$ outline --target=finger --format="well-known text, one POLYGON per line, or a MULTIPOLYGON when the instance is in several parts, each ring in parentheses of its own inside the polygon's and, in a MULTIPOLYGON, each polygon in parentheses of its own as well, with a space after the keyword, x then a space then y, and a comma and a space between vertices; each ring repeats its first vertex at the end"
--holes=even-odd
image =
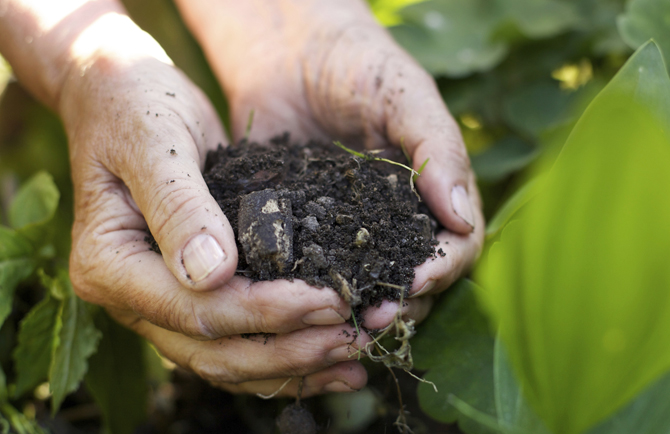
POLYGON ((101 146, 90 146, 99 153, 92 159, 102 162, 108 170, 124 182, 162 251, 165 264, 184 286, 197 290, 210 290, 229 279, 235 272, 237 257, 233 231, 228 221, 211 195, 201 174, 207 151, 224 142, 225 137, 221 126, 211 105, 201 91, 194 86, 176 69, 165 65, 138 62, 131 73, 121 70, 106 74, 105 85, 114 87, 113 100, 103 112, 95 115, 100 119, 98 132, 92 133, 101 146), (118 141, 110 151, 110 136, 118 141))
MULTIPOLYGON (((357 361, 349 361, 339 363, 304 377, 301 394, 301 398, 306 398, 326 393, 348 393, 357 391, 363 388, 367 382, 367 372, 361 363, 357 361)), ((233 393, 261 394, 267 396, 275 394, 274 397, 297 397, 301 377, 290 377, 278 379, 246 382, 238 384, 220 383, 213 385, 233 393)))
MULTIPOLYGON (((392 324, 399 308, 399 301, 394 301, 384 300, 380 306, 371 306, 366 309, 363 314, 363 326, 370 330, 380 330, 385 328, 392 324)), ((433 300, 430 296, 404 300, 401 310, 403 320, 413 319, 418 323, 422 322, 427 316, 433 304, 433 300)))
MULTIPOLYGON (((73 230, 73 245, 70 269, 73 285, 78 295, 88 301, 144 318, 162 327, 194 337, 211 339, 239 333, 284 333, 313 325, 341 324, 350 316, 351 308, 330 288, 314 288, 299 280, 291 282, 281 280, 252 283, 248 278, 236 277, 212 291, 196 292, 184 287, 165 266, 161 256, 150 250, 142 230, 132 229, 143 223, 142 215, 130 206, 118 180, 108 179, 103 184, 88 191, 79 191, 80 196, 85 196, 87 205, 78 215, 73 230)), ((97 174, 104 180, 104 172, 90 171, 90 175, 97 174)))
MULTIPOLYGON (((436 247, 436 257, 430 258, 423 264, 415 268, 415 278, 410 293, 412 298, 431 294, 436 294, 443 291, 469 270, 476 261, 481 251, 484 242, 485 228, 483 217, 480 213, 475 213, 475 227, 474 231, 466 235, 445 231, 440 232, 436 237, 439 243, 436 247)), ((474 175, 471 179, 471 191, 473 191, 474 206, 480 207, 480 198, 474 185, 474 175)))
POLYGON ((211 341, 197 341, 180 334, 168 331, 142 320, 129 325, 139 334, 151 341, 163 355, 185 369, 191 370, 204 379, 216 384, 221 383, 239 384, 249 381, 301 376, 308 375, 338 363, 360 358, 358 349, 363 347, 372 339, 366 334, 357 335, 356 331, 349 325, 332 326, 316 326, 286 334, 275 335, 231 336, 211 341))
POLYGON ((385 125, 389 141, 398 146, 404 143, 412 159, 414 169, 419 170, 424 162, 428 161, 417 181, 417 185, 422 197, 442 224, 451 231, 463 234, 471 233, 475 226, 478 209, 474 206, 469 181, 471 170, 468 155, 458 126, 449 113, 432 78, 412 61, 397 59, 390 59, 386 69, 392 72, 386 75, 386 79, 380 92, 390 102, 384 105, 385 125))

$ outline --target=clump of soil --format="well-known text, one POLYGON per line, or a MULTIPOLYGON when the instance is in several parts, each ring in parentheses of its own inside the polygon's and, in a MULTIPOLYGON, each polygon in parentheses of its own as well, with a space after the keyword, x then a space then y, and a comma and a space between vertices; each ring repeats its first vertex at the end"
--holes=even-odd
POLYGON ((286 406, 278 417, 277 420, 277 425, 281 434, 315 434, 317 431, 317 425, 311 412, 298 404, 294 403, 286 406))
POLYGON ((286 133, 265 144, 242 142, 236 146, 222 147, 208 155, 204 176, 210 191, 234 228, 239 254, 238 273, 256 280, 272 280, 282 278, 298 278, 318 287, 328 286, 337 290, 358 312, 367 306, 380 304, 383 299, 398 300, 404 287, 406 296, 414 277, 414 268, 434 256, 437 243, 432 237, 438 226, 425 204, 421 203, 409 183, 410 172, 393 164, 356 157, 331 144, 312 142, 305 144, 292 143, 286 133))

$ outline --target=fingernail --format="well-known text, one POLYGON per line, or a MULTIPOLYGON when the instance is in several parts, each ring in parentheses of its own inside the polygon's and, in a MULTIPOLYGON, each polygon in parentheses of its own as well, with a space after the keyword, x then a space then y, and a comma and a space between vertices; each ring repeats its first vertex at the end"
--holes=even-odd
POLYGON ((330 325, 341 324, 346 321, 338 312, 331 308, 325 308, 323 309, 315 310, 305 315, 302 319, 303 323, 310 325, 330 325))
POLYGON ((225 259, 226 255, 217 242, 212 236, 204 234, 199 234, 190 241, 184 250, 183 257, 183 264, 191 280, 198 282, 204 279, 212 273, 225 259))
POLYGON ((341 346, 331 350, 330 351, 327 356, 327 360, 331 362, 338 362, 351 360, 358 357, 358 349, 348 344, 347 345, 341 346))
POLYGON ((417 297, 429 292, 430 291, 436 286, 436 281, 434 280, 428 280, 423 286, 420 290, 410 296, 409 298, 412 298, 417 297))
POLYGON ((462 185, 457 185, 453 187, 451 194, 452 207, 455 213, 465 221, 470 226, 474 229, 474 215, 467 191, 462 185))
POLYGON ((354 392, 357 390, 352 388, 345 383, 341 381, 337 380, 330 383, 324 386, 323 389, 326 392, 341 393, 354 392))

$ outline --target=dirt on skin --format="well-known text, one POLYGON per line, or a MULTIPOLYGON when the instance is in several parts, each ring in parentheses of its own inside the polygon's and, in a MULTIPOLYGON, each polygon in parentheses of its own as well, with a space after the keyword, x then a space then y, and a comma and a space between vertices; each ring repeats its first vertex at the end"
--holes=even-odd
MULTIPOLYGON (((414 277, 413 268, 436 256, 433 235, 437 228, 437 222, 410 187, 410 171, 386 162, 372 161, 352 155, 332 144, 312 142, 305 144, 292 143, 286 134, 263 144, 242 142, 235 146, 221 147, 208 155, 204 177, 211 192, 230 222, 235 233, 239 254, 238 273, 256 280, 301 279, 314 286, 335 288, 352 305, 357 313, 369 305, 379 305, 383 299, 396 300, 400 298, 400 287, 404 287, 406 296, 414 277)), ((388 151, 378 156, 403 161, 402 152, 390 156, 388 151)))

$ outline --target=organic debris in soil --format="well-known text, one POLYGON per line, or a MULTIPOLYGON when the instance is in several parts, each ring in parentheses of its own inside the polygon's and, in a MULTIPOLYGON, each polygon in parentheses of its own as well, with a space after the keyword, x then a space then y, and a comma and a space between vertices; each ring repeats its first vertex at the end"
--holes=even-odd
POLYGON ((287 133, 264 145, 243 141, 236 146, 220 147, 208 155, 204 177, 211 192, 230 222, 235 233, 239 253, 238 272, 255 280, 266 280, 299 278, 317 287, 329 286, 337 290, 358 311, 370 305, 379 305, 383 299, 396 300, 400 298, 400 288, 404 287, 406 297, 414 277, 413 269, 435 255, 433 234, 437 228, 436 222, 425 205, 418 200, 410 185, 410 172, 393 164, 356 157, 331 144, 312 142, 305 144, 292 144, 287 133))

